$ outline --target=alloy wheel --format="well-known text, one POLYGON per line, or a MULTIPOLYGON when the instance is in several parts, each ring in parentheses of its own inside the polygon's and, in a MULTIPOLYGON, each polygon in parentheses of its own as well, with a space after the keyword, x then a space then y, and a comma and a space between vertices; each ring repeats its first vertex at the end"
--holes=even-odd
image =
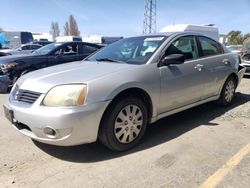
POLYGON ((130 143, 135 140, 138 136, 140 134, 143 123, 143 115, 141 109, 136 105, 127 105, 119 112, 116 118, 114 128, 114 133, 117 140, 121 143, 126 144, 130 143))
POLYGON ((228 102, 232 101, 233 97, 234 97, 235 89, 235 85, 233 81, 231 79, 227 84, 225 91, 225 100, 228 102))

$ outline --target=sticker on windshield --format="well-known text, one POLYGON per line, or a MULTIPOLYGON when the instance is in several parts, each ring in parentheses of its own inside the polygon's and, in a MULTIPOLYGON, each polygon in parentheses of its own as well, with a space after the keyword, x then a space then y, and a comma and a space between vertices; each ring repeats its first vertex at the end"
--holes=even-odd
POLYGON ((163 37, 149 37, 151 38, 147 38, 144 40, 145 42, 150 41, 161 41, 165 38, 163 37))

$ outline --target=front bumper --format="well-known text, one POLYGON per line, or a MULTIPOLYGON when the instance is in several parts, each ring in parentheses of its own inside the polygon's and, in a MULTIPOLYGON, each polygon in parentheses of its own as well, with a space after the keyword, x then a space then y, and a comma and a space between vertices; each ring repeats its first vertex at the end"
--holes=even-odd
POLYGON ((13 125, 18 131, 31 138, 40 142, 53 145, 66 146, 81 145, 79 144, 90 143, 95 142, 97 139, 100 122, 103 114, 110 101, 107 101, 84 106, 82 107, 70 108, 66 108, 48 107, 40 105, 44 95, 42 95, 34 104, 30 106, 30 105, 18 102, 9 102, 6 106, 13 114, 13 125), (56 135, 53 137, 49 136, 44 133, 44 127, 49 127, 54 129, 56 131, 56 135))
POLYGON ((6 93, 7 92, 9 87, 12 83, 12 82, 9 77, 8 75, 4 75, 0 74, 0 93, 6 93))
POLYGON ((240 64, 245 67, 246 67, 246 70, 244 75, 250 75, 250 61, 246 61, 248 62, 244 61, 240 64))

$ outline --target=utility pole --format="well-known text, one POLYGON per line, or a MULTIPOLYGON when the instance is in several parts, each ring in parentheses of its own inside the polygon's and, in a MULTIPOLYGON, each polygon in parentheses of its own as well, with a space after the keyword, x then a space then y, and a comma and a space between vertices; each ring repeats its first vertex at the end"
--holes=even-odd
POLYGON ((143 34, 148 34, 157 32, 156 31, 156 0, 146 0, 144 16, 143 29, 143 34))

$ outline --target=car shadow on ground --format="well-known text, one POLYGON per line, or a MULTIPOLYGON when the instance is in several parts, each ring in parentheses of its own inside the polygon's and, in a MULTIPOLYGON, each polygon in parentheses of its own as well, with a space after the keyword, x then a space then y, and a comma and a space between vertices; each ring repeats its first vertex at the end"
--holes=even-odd
POLYGON ((90 144, 80 145, 81 146, 65 147, 55 146, 43 144, 36 141, 33 141, 37 147, 48 154, 62 160, 74 162, 79 163, 84 163, 97 162, 111 159, 123 156, 144 150, 156 146, 160 144, 165 143, 182 135, 201 125, 210 126, 218 126, 218 124, 211 122, 216 118, 224 114, 230 110, 237 107, 242 105, 250 101, 250 95, 241 93, 237 93, 236 98, 233 105, 228 107, 221 107, 214 103, 209 103, 187 110, 171 116, 167 117, 148 127, 143 140, 134 148, 128 151, 124 152, 117 152, 111 151, 98 142, 90 144))

